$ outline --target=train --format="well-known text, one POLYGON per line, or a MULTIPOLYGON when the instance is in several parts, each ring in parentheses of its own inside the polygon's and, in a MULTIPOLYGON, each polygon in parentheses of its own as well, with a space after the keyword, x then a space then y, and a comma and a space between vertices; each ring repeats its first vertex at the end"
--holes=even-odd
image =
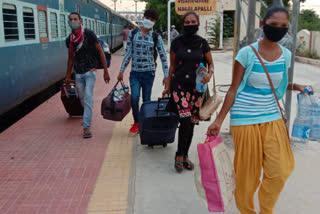
POLYGON ((68 52, 65 41, 71 30, 68 24, 68 15, 72 12, 79 12, 82 19, 82 23, 84 27, 90 29, 103 40, 107 42, 112 51, 122 46, 122 38, 121 33, 124 27, 133 23, 120 15, 98 0, 0 0, 0 115, 15 107, 27 99, 60 81, 64 78, 66 72, 68 52))

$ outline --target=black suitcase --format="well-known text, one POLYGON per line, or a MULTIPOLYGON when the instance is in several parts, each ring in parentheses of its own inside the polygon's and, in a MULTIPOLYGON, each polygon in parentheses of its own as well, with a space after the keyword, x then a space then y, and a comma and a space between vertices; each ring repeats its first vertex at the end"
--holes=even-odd
POLYGON ((71 81, 70 84, 63 83, 61 89, 61 99, 64 106, 69 116, 83 116, 83 112, 84 110, 80 100, 78 96, 77 91, 75 85, 75 81, 71 81))
POLYGON ((157 101, 151 101, 143 103, 141 107, 139 118, 139 128, 141 143, 143 145, 147 145, 152 148, 155 145, 161 145, 164 147, 166 147, 168 143, 172 143, 175 139, 175 135, 177 127, 178 127, 179 119, 178 115, 174 113, 166 111, 166 107, 168 103, 168 99, 164 98, 160 99, 157 101))

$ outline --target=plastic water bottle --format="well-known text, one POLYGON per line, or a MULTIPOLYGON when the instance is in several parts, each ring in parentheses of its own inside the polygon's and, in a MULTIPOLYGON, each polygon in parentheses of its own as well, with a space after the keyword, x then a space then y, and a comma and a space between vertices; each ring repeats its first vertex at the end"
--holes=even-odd
POLYGON ((311 95, 310 97, 312 104, 312 125, 310 135, 310 140, 315 141, 319 141, 320 143, 320 101, 319 97, 315 96, 316 95, 311 95))
POLYGON ((205 91, 207 88, 207 84, 204 84, 201 82, 206 75, 207 75, 208 71, 205 67, 203 63, 200 63, 200 64, 197 70, 196 71, 196 90, 199 92, 205 92, 205 91))
POLYGON ((298 100, 298 111, 296 117, 294 121, 292 133, 293 141, 301 143, 307 143, 309 139, 311 129, 312 125, 312 105, 311 100, 309 95, 304 95, 300 92, 297 96, 298 100))

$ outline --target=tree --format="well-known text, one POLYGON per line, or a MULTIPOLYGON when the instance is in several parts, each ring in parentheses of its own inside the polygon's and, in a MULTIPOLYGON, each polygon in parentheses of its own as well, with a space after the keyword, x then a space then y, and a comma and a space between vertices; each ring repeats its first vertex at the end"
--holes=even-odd
MULTIPOLYGON (((167 29, 167 5, 168 1, 166 0, 149 0, 146 7, 147 9, 152 8, 156 9, 160 14, 159 19, 156 24, 154 28, 154 29, 158 31, 162 29, 163 30, 167 29)), ((171 9, 171 25, 175 25, 177 30, 181 29, 181 16, 178 15, 175 11, 174 3, 171 9)))
POLYGON ((313 10, 307 9, 306 10, 302 10, 299 16, 299 24, 298 31, 303 30, 301 29, 306 29, 310 31, 320 31, 320 19, 319 15, 313 10))
MULTIPOLYGON (((289 9, 292 3, 292 0, 283 0, 283 3, 286 8, 289 9)), ((273 2, 273 0, 264 0, 265 3, 269 6, 271 6, 273 2)), ((262 7, 261 10, 261 17, 264 17, 265 11, 266 13, 266 8, 262 7)), ((300 0, 301 3, 303 3, 307 1, 308 0, 300 0)))

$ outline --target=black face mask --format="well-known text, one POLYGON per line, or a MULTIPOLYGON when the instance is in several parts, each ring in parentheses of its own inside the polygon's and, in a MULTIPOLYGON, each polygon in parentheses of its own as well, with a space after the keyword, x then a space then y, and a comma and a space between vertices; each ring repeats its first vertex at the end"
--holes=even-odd
POLYGON ((184 31, 185 35, 186 35, 190 36, 195 34, 199 29, 199 26, 197 25, 184 25, 184 31))
POLYGON ((288 31, 288 28, 284 27, 276 27, 271 25, 265 24, 264 25, 263 30, 266 37, 270 40, 274 42, 278 42, 279 41, 285 36, 288 31))

